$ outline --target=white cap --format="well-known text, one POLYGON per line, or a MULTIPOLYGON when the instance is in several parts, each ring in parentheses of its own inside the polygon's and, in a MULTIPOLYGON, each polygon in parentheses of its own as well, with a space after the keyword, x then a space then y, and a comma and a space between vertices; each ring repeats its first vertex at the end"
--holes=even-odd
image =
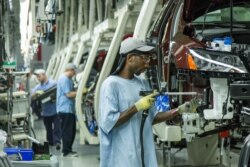
POLYGON ((143 41, 137 38, 130 37, 132 38, 128 38, 123 41, 122 42, 121 44, 119 53, 122 54, 126 54, 132 51, 149 52, 153 51, 156 48, 148 45, 143 41))
POLYGON ((41 74, 45 74, 47 72, 43 69, 36 69, 34 73, 35 74, 37 75, 41 74))
POLYGON ((75 64, 71 63, 70 63, 66 65, 65 70, 75 70, 73 71, 78 72, 78 69, 75 64))

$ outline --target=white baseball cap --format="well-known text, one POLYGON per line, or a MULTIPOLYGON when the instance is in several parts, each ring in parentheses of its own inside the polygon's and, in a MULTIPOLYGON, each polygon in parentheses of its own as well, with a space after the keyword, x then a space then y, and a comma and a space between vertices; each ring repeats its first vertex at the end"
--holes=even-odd
POLYGON ((135 51, 145 53, 150 52, 154 52, 156 48, 148 45, 143 41, 137 38, 131 37, 126 39, 121 43, 119 54, 120 53, 119 61, 116 70, 111 74, 115 75, 119 73, 123 68, 125 64, 126 56, 128 53, 137 52, 135 51))
POLYGON ((35 74, 37 75, 41 74, 45 74, 47 72, 43 69, 36 69, 34 73, 35 74))
POLYGON ((131 37, 126 39, 121 43, 121 44, 119 53, 122 54, 126 54, 133 51, 146 52, 151 52, 156 48, 148 45, 143 41, 137 38, 131 37))
POLYGON ((75 64, 71 63, 70 63, 65 66, 65 70, 74 70, 77 74, 78 70, 78 69, 75 64))

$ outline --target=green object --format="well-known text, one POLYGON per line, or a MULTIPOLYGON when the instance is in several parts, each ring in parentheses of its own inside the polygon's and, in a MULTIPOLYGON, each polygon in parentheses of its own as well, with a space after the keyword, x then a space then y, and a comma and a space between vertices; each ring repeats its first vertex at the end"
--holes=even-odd
POLYGON ((36 154, 34 158, 34 160, 50 160, 50 155, 48 154, 36 154))
POLYGON ((10 62, 4 61, 2 67, 2 68, 7 69, 15 69, 16 67, 16 62, 10 62))

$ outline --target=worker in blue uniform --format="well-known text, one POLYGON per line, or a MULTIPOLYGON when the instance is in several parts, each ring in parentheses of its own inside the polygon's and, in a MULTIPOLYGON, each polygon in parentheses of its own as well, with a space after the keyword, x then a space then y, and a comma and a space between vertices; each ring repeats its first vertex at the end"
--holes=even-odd
POLYGON ((77 157, 78 155, 76 152, 72 151, 72 146, 75 138, 76 132, 76 122, 75 107, 75 103, 76 91, 74 90, 74 86, 72 78, 76 73, 77 69, 75 65, 71 63, 68 63, 65 68, 65 72, 62 74, 58 80, 57 91, 57 112, 58 112, 61 119, 61 124, 62 140, 63 146, 62 150, 64 158, 65 157, 77 157))
POLYGON ((154 97, 157 93, 153 93, 144 97, 139 96, 139 91, 146 91, 150 90, 148 82, 138 75, 144 72, 149 65, 154 47, 149 46, 142 41, 136 38, 127 38, 121 43, 120 52, 119 50, 120 56, 118 67, 115 72, 104 81, 101 87, 99 109, 99 126, 100 148, 100 167, 142 167, 141 147, 140 138, 140 126, 142 118, 142 110, 150 110, 145 122, 143 130, 144 162, 146 167, 158 167, 157 163, 152 130, 152 125, 158 123, 168 120, 179 114, 183 113, 187 108, 192 107, 192 109, 198 106, 187 102, 181 105, 177 109, 173 109, 168 112, 157 112, 154 106, 152 105, 154 101, 154 97))
MULTIPOLYGON (((59 150, 61 146, 61 136, 60 119, 58 115, 56 110, 56 106, 55 99, 54 100, 43 103, 42 104, 42 113, 41 113, 45 127, 46 131, 46 137, 49 144, 49 145, 54 146, 56 146, 56 149, 59 150)), ((37 69, 36 71, 35 69, 35 76, 36 74, 38 80, 40 83, 33 88, 31 92, 31 97, 32 99, 36 99, 36 98, 47 90, 55 86, 56 86, 56 82, 54 80, 50 79, 46 76, 46 74, 45 70, 41 69, 37 69)))

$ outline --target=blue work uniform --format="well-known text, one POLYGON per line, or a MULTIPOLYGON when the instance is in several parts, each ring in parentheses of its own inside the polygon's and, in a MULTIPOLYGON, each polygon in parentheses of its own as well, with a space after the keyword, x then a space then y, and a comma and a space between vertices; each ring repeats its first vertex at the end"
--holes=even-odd
MULTIPOLYGON (((136 76, 132 79, 125 79, 118 76, 112 75, 107 78, 103 83, 101 89, 100 95, 99 112, 99 122, 100 152, 100 167, 142 167, 141 154, 140 132, 140 128, 142 117, 142 112, 139 112, 133 115, 129 120, 122 124, 117 127, 114 127, 117 122, 119 117, 121 113, 130 108, 140 99, 139 92, 149 90, 149 86, 146 80, 136 76)), ((143 131, 144 143, 144 155, 145 163, 146 167, 157 167, 157 163, 155 150, 153 138, 152 125, 154 118, 157 113, 154 107, 152 107, 149 112, 149 114, 145 122, 143 131)))
MULTIPOLYGON (((44 116, 51 116, 57 114, 56 107, 56 106, 55 102, 54 102, 48 101, 50 102, 43 103, 42 106, 42 111, 41 115, 44 116)), ((56 82, 54 80, 48 79, 49 80, 45 83, 43 83, 39 84, 32 89, 31 94, 32 95, 36 93, 36 91, 45 91, 55 86, 56 84, 56 82)))
POLYGON ((57 112, 58 112, 61 119, 61 127, 62 137, 63 149, 62 147, 63 156, 65 156, 72 152, 72 146, 75 138, 76 132, 76 125, 75 106, 75 98, 71 98, 66 96, 70 92, 74 91, 74 88, 72 79, 63 74, 58 80, 57 89, 57 112))
MULTIPOLYGON (((42 103, 42 113, 41 113, 46 130, 46 136, 47 140, 51 146, 52 145, 59 144, 61 139, 61 134, 60 119, 58 115, 57 116, 56 106, 55 102, 49 101, 45 103, 42 103)), ((48 81, 44 83, 39 84, 34 88, 32 90, 32 95, 36 93, 36 91, 45 91, 57 85, 55 81, 51 79, 48 79, 48 81)))
POLYGON ((59 78, 57 88, 57 112, 64 113, 75 113, 75 100, 74 98, 70 98, 65 95, 74 90, 74 87, 72 79, 64 75, 63 75, 59 78))

